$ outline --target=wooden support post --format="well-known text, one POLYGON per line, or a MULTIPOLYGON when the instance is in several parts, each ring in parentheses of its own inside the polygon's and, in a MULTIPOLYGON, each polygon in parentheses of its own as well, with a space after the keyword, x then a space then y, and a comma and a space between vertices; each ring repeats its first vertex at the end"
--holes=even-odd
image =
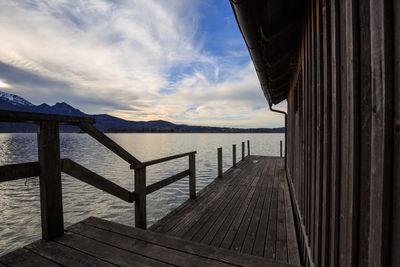
POLYGON ((190 199, 195 199, 196 197, 196 165, 195 167, 196 159, 196 155, 194 154, 190 154, 189 157, 189 187, 190 199))
POLYGON ((221 147, 219 148, 218 149, 218 177, 221 178, 222 178, 223 173, 222 168, 222 157, 223 159, 222 152, 222 147, 221 147))
POLYGON ((42 238, 46 240, 50 240, 63 235, 64 231, 63 214, 62 195, 61 172, 60 152, 59 127, 57 122, 40 122, 38 129, 38 154, 40 170, 40 194, 41 214, 42 238))
POLYGON ((146 204, 146 167, 143 167, 135 169, 134 174, 135 172, 135 192, 136 196, 135 201, 135 227, 146 229, 147 227, 146 204))
POLYGON ((247 140, 247 146, 248 156, 250 156, 250 142, 251 141, 247 140))
POLYGON ((245 154, 245 142, 242 142, 242 160, 244 160, 245 154))
POLYGON ((280 141, 280 157, 284 156, 283 155, 282 146, 282 141, 280 141))
POLYGON ((236 167, 236 144, 233 144, 232 149, 232 155, 233 153, 232 157, 233 163, 233 167, 236 167))

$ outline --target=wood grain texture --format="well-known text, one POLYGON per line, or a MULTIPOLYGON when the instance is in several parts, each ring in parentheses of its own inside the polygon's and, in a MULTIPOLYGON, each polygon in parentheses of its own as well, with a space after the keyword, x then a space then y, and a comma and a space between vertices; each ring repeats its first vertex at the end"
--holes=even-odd
POLYGON ((158 232, 184 238, 186 240, 194 241, 247 254, 260 256, 265 258, 298 264, 300 259, 295 231, 293 216, 289 216, 288 212, 292 210, 291 202, 286 200, 289 195, 283 158, 275 157, 247 156, 244 161, 240 161, 234 170, 224 174, 222 179, 217 179, 206 189, 206 193, 199 192, 199 196, 196 200, 184 203, 178 211, 168 215, 151 229, 158 232))
POLYGON ((121 199, 127 202, 132 203, 135 198, 133 193, 110 181, 99 175, 84 167, 69 159, 62 159, 61 170, 65 173, 79 180, 95 187, 101 190, 121 199))
POLYGON ((38 162, 31 162, 27 163, 13 164, 0 166, 0 183, 19 179, 32 177, 39 176, 40 174, 40 166, 38 162))

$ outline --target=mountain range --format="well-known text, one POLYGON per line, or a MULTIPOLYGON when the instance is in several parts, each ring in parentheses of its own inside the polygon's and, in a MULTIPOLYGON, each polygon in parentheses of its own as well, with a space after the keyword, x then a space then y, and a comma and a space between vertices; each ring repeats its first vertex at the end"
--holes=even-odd
MULTIPOLYGON (((26 112, 32 112, 54 114, 87 117, 94 118, 96 122, 95 126, 103 132, 186 132, 241 133, 251 132, 268 133, 280 133, 284 132, 284 128, 236 128, 222 127, 200 126, 195 126, 183 124, 175 124, 164 120, 142 121, 130 121, 105 114, 90 115, 79 110, 64 102, 58 103, 52 106, 45 103, 39 105, 35 105, 20 96, 0 91, 0 110, 8 110, 26 112)), ((36 126, 32 124, 24 123, 0 123, 0 132, 6 133, 25 132, 36 132, 36 126)), ((74 126, 62 125, 61 132, 79 132, 78 128, 74 126)))

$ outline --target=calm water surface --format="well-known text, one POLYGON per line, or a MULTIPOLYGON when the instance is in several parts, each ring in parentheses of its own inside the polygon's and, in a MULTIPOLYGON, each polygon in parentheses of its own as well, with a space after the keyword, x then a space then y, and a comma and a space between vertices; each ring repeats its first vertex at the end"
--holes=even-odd
MULTIPOLYGON (((110 134, 109 136, 140 160, 144 161, 175 154, 196 150, 197 186, 198 192, 216 177, 217 147, 223 147, 224 171, 232 166, 232 144, 236 143, 238 160, 241 156, 241 141, 250 140, 251 154, 258 155, 279 155, 279 141, 284 139, 284 134, 110 134)), ((40 222, 39 187, 38 178, 31 178, 0 184, 0 255, 38 239, 41 235, 40 222)), ((134 225, 134 204, 127 203, 96 189, 69 176, 63 174, 63 196, 64 218, 66 226, 91 216, 95 216, 129 225, 134 225)), ((84 166, 129 190, 134 190, 133 172, 125 162, 87 135, 83 134, 61 134, 61 156, 70 158, 84 166)), ((188 178, 183 179, 147 196, 147 218, 149 226, 188 199, 188 178)), ((33 161, 37 161, 37 145, 36 134, 0 134, 0 165, 33 161)), ((150 184, 177 173, 188 168, 188 157, 149 167, 147 171, 147 183, 150 184)))

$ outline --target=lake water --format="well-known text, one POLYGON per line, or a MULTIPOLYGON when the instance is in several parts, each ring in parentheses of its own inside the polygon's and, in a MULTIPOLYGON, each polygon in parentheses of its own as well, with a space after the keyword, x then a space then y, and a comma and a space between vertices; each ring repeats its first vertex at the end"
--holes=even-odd
MULTIPOLYGON (((250 140, 251 154, 256 155, 279 155, 279 141, 284 139, 284 134, 108 134, 112 139, 121 145, 141 161, 150 160, 170 155, 197 150, 196 161, 196 174, 197 192, 215 179, 217 172, 217 147, 223 147, 223 163, 224 171, 232 166, 232 144, 237 144, 237 160, 241 159, 241 141, 250 140)), ((30 178, 0 184, 0 255, 41 238, 39 192, 38 178, 30 178)), ((66 226, 91 216, 95 216, 133 226, 134 222, 134 204, 127 203, 68 176, 63 174, 62 178, 63 194, 64 221, 66 226)), ((129 165, 89 136, 85 134, 61 134, 61 157, 69 158, 129 190, 134 191, 133 172, 129 165)), ((188 178, 185 178, 147 196, 147 218, 149 226, 188 199, 188 178)), ((0 134, 0 165, 19 163, 37 160, 37 145, 36 134, 0 134)), ((188 157, 152 166, 147 169, 147 184, 151 184, 188 168, 188 157)))

